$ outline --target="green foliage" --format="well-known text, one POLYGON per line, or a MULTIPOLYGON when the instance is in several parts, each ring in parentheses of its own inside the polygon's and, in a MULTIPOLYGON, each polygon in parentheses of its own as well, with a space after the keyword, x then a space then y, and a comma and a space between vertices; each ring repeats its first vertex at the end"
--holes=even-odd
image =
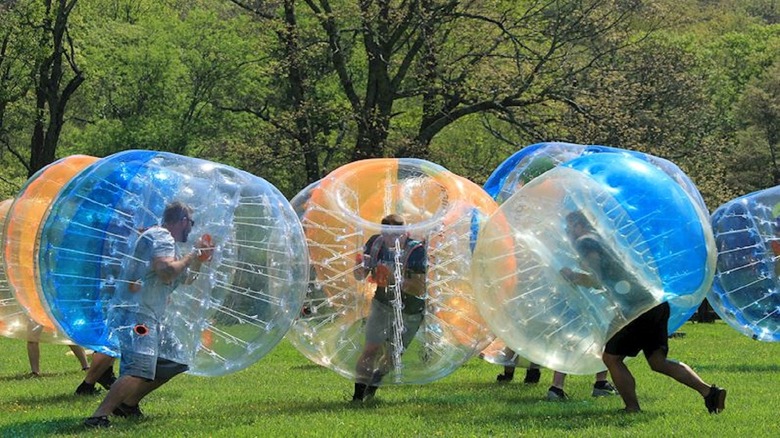
POLYGON ((751 80, 736 107, 735 113, 742 128, 736 133, 736 144, 732 158, 735 162, 734 167, 744 169, 739 177, 731 174, 731 180, 745 192, 753 191, 757 187, 768 187, 780 184, 780 114, 780 61, 778 61, 762 75, 751 80))
MULTIPOLYGON (((554 140, 604 144, 648 152, 672 160, 691 176, 711 207, 745 193, 776 184, 775 170, 765 171, 749 157, 761 157, 774 164, 772 144, 766 140, 766 124, 750 118, 750 107, 757 108, 756 89, 780 55, 780 27, 775 0, 670 1, 621 1, 603 0, 548 2, 504 1, 453 3, 442 1, 419 3, 330 2, 331 13, 324 13, 319 2, 80 0, 69 20, 73 54, 86 79, 69 102, 56 156, 78 153, 101 156, 127 149, 163 150, 226 163, 264 177, 290 197, 307 184, 361 154, 425 157, 477 182, 483 182, 499 162, 525 145, 554 140), (343 57, 341 71, 335 53, 343 57)), ((0 177, 0 193, 13 194, 24 178, 36 112, 31 88, 34 64, 46 51, 31 24, 42 18, 42 2, 19 0, 0 8, 0 36, 10 42, 0 61, 0 177)))
MULTIPOLYGON (((501 385, 494 381, 501 369, 475 357, 447 378, 428 384, 380 388, 375 403, 351 405, 352 383, 331 371, 310 363, 284 341, 266 357, 244 371, 215 379, 181 375, 148 396, 141 406, 148 418, 137 422, 112 417, 112 428, 88 433, 97 436, 206 436, 223 437, 250 436, 538 436, 542 437, 665 436, 775 436, 777 428, 777 383, 779 344, 755 342, 719 322, 712 324, 686 324, 681 329, 687 336, 670 340, 670 356, 691 365, 705 381, 728 388, 726 410, 718 415, 708 415, 700 395, 674 380, 651 371, 641 356, 627 362, 636 377, 638 396, 644 413, 629 416, 617 411, 623 406, 618 397, 591 398, 592 376, 569 376, 565 386, 573 400, 561 403, 544 401, 551 372, 543 369, 541 382, 536 386, 522 385, 522 369, 517 371, 515 382, 501 385)), ((74 357, 65 356, 66 346, 42 345, 42 379, 24 378, 27 369, 25 342, 1 338, 0 345, 4 353, 0 365, 0 408, 6 415, 0 416, 0 436, 82 436, 86 433, 79 423, 96 408, 102 397, 78 397, 71 395, 83 376, 74 357)))

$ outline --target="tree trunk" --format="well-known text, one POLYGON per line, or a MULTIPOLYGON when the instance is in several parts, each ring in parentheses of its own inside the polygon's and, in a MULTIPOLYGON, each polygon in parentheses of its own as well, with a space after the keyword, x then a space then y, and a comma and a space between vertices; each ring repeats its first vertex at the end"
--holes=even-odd
POLYGON ((51 1, 47 2, 47 14, 43 26, 46 37, 51 36, 51 41, 47 40, 43 41, 46 45, 51 45, 52 51, 50 55, 42 60, 38 69, 35 87, 36 99, 36 117, 31 138, 31 144, 30 165, 28 171, 28 178, 39 170, 54 161, 56 154, 56 149, 64 121, 65 108, 69 99, 84 80, 83 74, 76 64, 73 56, 72 43, 67 34, 68 17, 78 0, 59 0, 53 25, 48 15, 51 9, 51 1), (65 88, 59 89, 65 78, 62 65, 65 61, 69 64, 74 76, 66 81, 65 88), (66 54, 65 50, 70 50, 70 57, 66 54), (43 117, 48 111, 48 118, 43 117))
POLYGON ((296 129, 296 140, 299 144, 301 153, 303 157, 307 181, 307 184, 318 180, 322 177, 319 162, 320 149, 314 142, 312 130, 309 122, 308 113, 305 107, 306 93, 306 77, 300 61, 300 51, 298 41, 298 26, 296 16, 294 0, 284 0, 285 29, 283 38, 288 62, 288 79, 296 129))

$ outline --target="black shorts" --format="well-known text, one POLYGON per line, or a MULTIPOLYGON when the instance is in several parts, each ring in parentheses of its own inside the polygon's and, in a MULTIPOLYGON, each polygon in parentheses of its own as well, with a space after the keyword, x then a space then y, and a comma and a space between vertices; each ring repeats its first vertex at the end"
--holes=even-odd
POLYGON ((668 352, 668 322, 670 314, 670 308, 668 303, 664 302, 641 315, 617 332, 607 343, 605 347, 605 353, 614 355, 635 357, 642 350, 647 358, 657 350, 663 349, 664 353, 668 352))

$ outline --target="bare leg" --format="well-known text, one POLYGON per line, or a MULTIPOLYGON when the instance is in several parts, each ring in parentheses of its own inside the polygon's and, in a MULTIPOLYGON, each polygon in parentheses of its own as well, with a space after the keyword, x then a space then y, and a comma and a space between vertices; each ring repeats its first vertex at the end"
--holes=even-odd
POLYGON ((33 375, 38 376, 40 375, 40 348, 38 342, 27 341, 27 347, 28 357, 31 371, 33 375))
POLYGON ((598 372, 595 376, 595 381, 597 382, 602 381, 606 381, 608 378, 608 371, 604 370, 606 371, 598 372))
POLYGON ((364 349, 360 357, 357 362, 356 369, 356 380, 358 383, 371 384, 372 377, 379 367, 377 365, 377 361, 378 357, 381 353, 382 344, 366 344, 364 349))
POLYGON ((145 382, 145 380, 134 376, 121 376, 112 386, 110 390, 106 396, 92 416, 97 417, 110 415, 118 405, 138 392, 145 382))
POLYGON ((640 406, 636 394, 636 385, 634 377, 623 361, 626 356, 620 356, 607 353, 603 353, 602 358, 609 372, 612 376, 613 382, 624 402, 626 412, 636 412, 640 411, 640 406))
POLYGON ((137 406, 144 397, 161 386, 165 383, 171 379, 162 380, 144 381, 139 385, 137 390, 124 399, 122 402, 129 406, 137 406))
POLYGON ((648 363, 653 370, 659 373, 666 375, 691 388, 700 393, 703 397, 707 396, 710 390, 710 385, 706 383, 687 365, 683 363, 668 359, 664 350, 659 349, 652 353, 647 359, 648 363))
POLYGON ((89 369, 89 363, 88 363, 85 351, 81 346, 75 345, 69 345, 71 350, 79 361, 83 371, 89 369))
POLYGON ((552 386, 561 389, 563 389, 565 384, 566 375, 567 374, 556 371, 554 371, 553 376, 552 386))
POLYGON ((99 378, 110 368, 113 366, 115 358, 102 353, 96 352, 92 356, 92 363, 84 379, 84 382, 89 384, 94 385, 99 378))

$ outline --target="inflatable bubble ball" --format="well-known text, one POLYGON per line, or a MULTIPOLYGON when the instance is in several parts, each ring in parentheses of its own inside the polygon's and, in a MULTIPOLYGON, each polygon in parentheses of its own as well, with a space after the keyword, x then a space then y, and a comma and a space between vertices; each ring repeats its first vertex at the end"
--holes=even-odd
POLYGON ((647 161, 623 154, 597 153, 578 157, 557 166, 532 179, 504 202, 480 232, 472 265, 479 310, 495 335, 532 362, 551 369, 574 374, 591 374, 605 369, 600 355, 611 336, 639 315, 660 303, 675 299, 699 303, 712 283, 715 259, 714 242, 707 218, 676 181, 647 161))
POLYGON ((78 344, 112 355, 119 354, 120 342, 136 351, 150 351, 166 359, 189 365, 190 374, 209 376, 222 375, 243 369, 260 359, 280 341, 300 312, 308 281, 308 258, 303 230, 288 201, 267 181, 226 165, 169 153, 150 151, 126 151, 98 160, 68 182, 53 202, 40 229, 38 280, 47 309, 60 328, 78 344), (167 281, 152 272, 154 257, 189 256, 196 250, 198 261, 186 274, 167 281))
POLYGON ((482 223, 496 209, 496 204, 481 188, 435 164, 420 159, 373 159, 346 164, 302 191, 292 201, 305 229, 311 259, 309 292, 301 315, 288 336, 292 344, 308 358, 352 380, 373 386, 409 383, 425 383, 449 374, 490 342, 490 334, 476 307, 474 289, 469 275, 473 248, 482 223))
MULTIPOLYGON (((602 153, 610 153, 633 157, 647 162, 662 171, 679 184, 705 216, 710 215, 699 191, 687 175, 675 164, 662 158, 640 152, 611 147, 595 145, 585 145, 557 142, 548 142, 531 145, 520 150, 501 163, 484 184, 485 190, 500 203, 512 196, 518 189, 546 171, 578 157, 602 153)), ((671 298, 669 302, 671 310, 668 326, 669 333, 673 333, 693 315, 700 303, 693 302, 687 297, 671 298)))
POLYGON ((778 278, 780 274, 780 187, 775 187, 746 195, 728 202, 716 209, 711 218, 718 253, 715 280, 707 298, 718 315, 732 327, 741 333, 761 341, 780 342, 780 293, 778 289, 778 278))

